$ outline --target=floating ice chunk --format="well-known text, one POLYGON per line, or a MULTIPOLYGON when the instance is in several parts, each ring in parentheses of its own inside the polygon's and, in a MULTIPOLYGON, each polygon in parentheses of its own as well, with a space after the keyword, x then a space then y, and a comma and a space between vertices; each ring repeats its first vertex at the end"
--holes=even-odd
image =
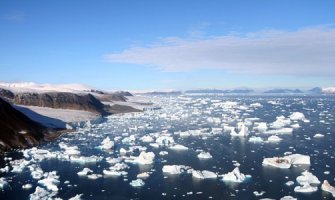
POLYGON ((138 179, 131 181, 130 184, 132 187, 141 187, 145 185, 144 181, 141 179, 138 179))
POLYGON ((79 155, 80 153, 80 151, 79 151, 77 146, 72 146, 74 147, 67 147, 65 150, 64 154, 71 155, 79 155))
POLYGON ((122 147, 119 151, 121 155, 123 155, 127 154, 127 150, 123 148, 122 147))
POLYGON ((296 200, 298 199, 291 196, 285 196, 279 199, 282 200, 296 200))
POLYGON ((111 139, 107 136, 101 143, 100 149, 101 148, 102 149, 106 149, 107 150, 108 149, 112 149, 114 145, 114 142, 110 140, 111 139))
POLYGON ((323 138, 325 136, 322 134, 318 133, 313 136, 315 138, 323 138))
POLYGON ((146 172, 144 172, 137 175, 138 180, 139 179, 145 179, 149 177, 150 175, 150 173, 146 172))
POLYGON ((107 159, 106 157, 106 162, 110 163, 108 164, 114 164, 119 163, 124 159, 122 158, 116 158, 108 157, 107 159))
POLYGON ((203 179, 215 179, 217 178, 217 174, 216 174, 213 172, 206 170, 201 171, 199 170, 192 170, 192 175, 194 178, 203 179))
POLYGON ((34 169, 35 170, 31 172, 31 174, 32 178, 38 180, 42 178, 43 177, 43 173, 44 173, 42 169, 39 167, 38 167, 34 169))
POLYGON ((255 191, 252 193, 256 196, 261 196, 266 193, 264 192, 266 191, 257 192, 259 191, 255 191))
POLYGON ((285 184, 285 185, 290 186, 294 185, 294 182, 292 181, 287 181, 285 184))
POLYGON ((297 154, 293 154, 291 155, 290 155, 282 157, 264 158, 262 163, 264 167, 265 166, 270 166, 279 168, 283 168, 287 169, 291 167, 291 165, 310 165, 310 157, 305 155, 297 154))
POLYGON ((303 113, 299 112, 293 112, 289 117, 291 120, 295 121, 302 120, 300 121, 305 121, 306 119, 303 113))
POLYGON ((30 164, 30 161, 28 161, 24 159, 18 159, 20 160, 16 160, 10 161, 10 165, 12 166, 12 171, 10 172, 15 173, 20 173, 25 169, 28 164, 30 164))
POLYGON ((237 125, 237 127, 239 131, 238 133, 236 132, 234 127, 231 128, 230 136, 231 135, 233 137, 244 137, 248 135, 248 128, 246 127, 244 122, 239 122, 237 125))
POLYGON ((280 129, 268 130, 263 133, 270 134, 291 134, 293 132, 293 128, 278 128, 280 129))
POLYGON ((5 166, 7 167, 0 168, 0 173, 4 173, 9 172, 10 169, 9 166, 5 166))
POLYGON ((92 170, 88 168, 84 168, 83 170, 78 172, 77 174, 80 176, 86 176, 88 174, 94 172, 92 170))
POLYGON ((160 145, 161 146, 169 146, 173 144, 174 144, 174 140, 173 137, 169 136, 166 136, 162 135, 164 136, 160 136, 156 139, 156 143, 160 145))
POLYGON ((34 193, 30 194, 30 200, 48 200, 53 199, 53 197, 57 195, 57 192, 53 191, 52 192, 48 191, 45 189, 41 187, 37 186, 34 193))
POLYGON ((283 139, 275 135, 272 135, 268 137, 267 141, 270 142, 279 142, 283 139))
POLYGON ((81 200, 81 196, 84 194, 78 194, 73 197, 68 200, 81 200))
POLYGON ((301 186, 296 186, 294 189, 295 192, 302 193, 308 193, 315 192, 319 189, 316 187, 312 186, 308 184, 301 186))
POLYGON ((299 176, 296 178, 297 182, 301 185, 305 185, 309 184, 310 185, 317 185, 321 183, 318 178, 311 173, 307 171, 303 171, 301 176, 299 176))
POLYGON ((175 150, 188 150, 188 147, 187 147, 183 145, 177 144, 175 145, 170 147, 170 149, 175 150))
POLYGON ((116 163, 116 164, 110 167, 110 170, 119 171, 121 171, 129 168, 129 166, 127 164, 123 163, 116 163))
POLYGON ((248 141, 250 142, 259 143, 263 142, 263 139, 261 137, 253 136, 251 137, 250 137, 248 141))
POLYGON ((46 187, 47 189, 51 191, 56 191, 54 192, 58 191, 58 187, 56 186, 60 183, 59 178, 59 177, 56 172, 57 171, 54 171, 50 172, 46 172, 44 175, 45 178, 43 179, 38 181, 38 183, 46 187))
POLYGON ((275 129, 279 129, 289 125, 291 124, 291 120, 290 119, 286 119, 284 116, 280 116, 276 118, 276 122, 275 120, 272 124, 271 122, 271 127, 275 129))
POLYGON ((257 102, 255 103, 250 104, 250 108, 251 107, 257 108, 262 107, 262 104, 257 102))
POLYGON ((168 155, 168 152, 166 151, 161 151, 159 154, 159 155, 164 156, 164 155, 168 155))
POLYGON ((335 187, 330 185, 328 181, 326 180, 325 179, 321 187, 322 190, 327 192, 331 193, 334 198, 335 196, 335 187))
POLYGON ((103 170, 103 174, 107 176, 121 176, 122 174, 122 172, 121 171, 109 170, 103 170))
POLYGON ((223 176, 222 180, 226 182, 231 182, 240 183, 244 181, 246 179, 248 175, 247 176, 241 173, 238 167, 236 167, 233 171, 223 175, 223 176))
POLYGON ((22 188, 27 190, 32 188, 34 186, 31 184, 26 184, 22 186, 22 188))
POLYGON ((122 138, 122 143, 129 144, 131 144, 135 142, 136 141, 136 137, 134 135, 130 135, 132 136, 126 137, 123 139, 122 138))
POLYGON ((104 158, 96 156, 93 156, 95 155, 87 157, 81 156, 70 156, 70 162, 79 163, 79 164, 94 163, 101 161, 104 158))
POLYGON ((100 174, 91 174, 87 175, 87 178, 92 179, 94 180, 102 177, 102 175, 100 174))
POLYGON ((8 186, 9 185, 6 179, 7 178, 1 177, 0 178, 0 188, 1 190, 5 188, 4 187, 8 186))
POLYGON ((162 169, 163 173, 175 174, 188 173, 192 173, 192 168, 188 166, 182 165, 164 165, 162 169))
POLYGON ((131 162, 139 164, 147 165, 148 164, 152 164, 154 160, 155 156, 156 155, 152 152, 146 152, 142 151, 138 157, 135 157, 133 161, 131 161, 131 162))
POLYGON ((196 156, 200 159, 211 159, 212 157, 212 155, 208 152, 202 152, 196 156))
POLYGON ((151 136, 147 135, 144 136, 139 139, 143 142, 148 143, 150 143, 154 141, 154 140, 151 136))

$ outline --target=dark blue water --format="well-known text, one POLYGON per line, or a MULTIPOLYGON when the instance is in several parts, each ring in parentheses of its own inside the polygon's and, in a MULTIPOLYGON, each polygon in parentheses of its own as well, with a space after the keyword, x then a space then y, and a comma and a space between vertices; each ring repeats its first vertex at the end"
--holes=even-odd
MULTIPOLYGON (((163 108, 162 110, 148 111, 138 114, 132 114, 109 117, 107 121, 100 124, 95 124, 88 128, 78 129, 76 133, 65 135, 53 142, 37 147, 59 154, 63 152, 58 145, 61 141, 71 146, 77 145, 82 156, 102 156, 102 160, 95 163, 79 164, 57 158, 46 159, 40 162, 36 161, 31 162, 41 167, 44 172, 56 171, 59 176, 59 190, 54 197, 68 199, 78 194, 83 194, 81 199, 240 199, 257 199, 266 198, 279 199, 284 196, 290 195, 299 199, 332 199, 333 197, 319 188, 317 192, 306 194, 294 192, 294 187, 298 185, 295 178, 305 170, 312 172, 322 182, 327 179, 331 185, 335 185, 334 139, 335 131, 335 99, 331 97, 241 97, 200 96, 182 97, 156 97, 152 99, 163 108), (265 140, 270 135, 262 134, 252 130, 253 124, 248 125, 250 132, 248 137, 232 138, 227 131, 216 135, 211 133, 212 128, 235 126, 238 121, 245 121, 249 118, 258 118, 255 122, 265 122, 269 124, 276 120, 276 117, 282 115, 287 117, 293 112, 302 112, 310 122, 298 121, 300 128, 294 129, 292 134, 279 135, 283 140, 278 143, 252 143, 247 140, 251 136, 256 135, 261 137, 265 140), (153 165, 139 165, 129 163, 128 175, 124 177, 104 177, 93 180, 76 174, 86 166, 99 175, 111 165, 104 159, 108 157, 119 157, 119 148, 127 148, 135 145, 147 147, 147 152, 152 151, 156 156, 153 165), (170 164, 187 165, 197 170, 208 170, 221 174, 228 173, 235 168, 233 161, 237 161, 241 172, 253 176, 240 184, 223 182, 220 178, 216 179, 199 180, 194 178, 190 174, 168 175, 162 173, 162 166, 170 164), (284 156, 285 152, 297 153, 311 156, 311 166, 295 166, 289 169, 280 169, 262 166, 263 157, 284 156), (190 150, 182 151, 171 150, 167 147, 153 148, 149 144, 141 142, 139 138, 146 134, 164 132, 171 133, 176 143, 186 146, 190 150), (145 181, 145 185, 136 189, 128 184, 136 178, 136 174, 149 171, 153 173, 145 181), (120 136, 121 140, 116 141, 114 149, 110 151, 104 151, 97 148, 106 136, 113 138, 120 136), (206 139, 201 136, 180 137, 172 133, 179 131, 206 129, 206 139), (197 155, 199 149, 210 152, 213 158, 208 160, 198 160, 197 155), (131 145, 121 142, 124 137, 123 133, 136 136, 136 143, 131 145), (238 104, 230 108, 223 108, 214 104, 227 101, 234 101, 238 104), (208 117, 217 117, 222 120, 218 125, 208 121, 208 117), (258 197, 253 194, 254 191, 265 191, 264 195, 258 197), (263 107, 251 108, 250 104, 258 102, 263 107), (312 138, 317 133, 324 134, 324 138, 312 138), (168 151, 169 155, 159 156, 160 151, 168 151), (295 185, 289 186, 284 184, 288 181, 294 181, 295 185)), ((30 171, 26 166, 21 173, 6 172, 1 174, 10 183, 0 193, 0 199, 29 199, 29 195, 34 192, 37 185, 37 180, 32 179, 30 171), (29 190, 22 189, 22 185, 30 183, 34 186, 29 190)), ((0 167, 10 166, 9 161, 5 161, 4 157, 16 159, 23 158, 21 151, 14 151, 1 156, 0 167)), ((136 150, 126 155, 138 156, 140 151, 136 150)))

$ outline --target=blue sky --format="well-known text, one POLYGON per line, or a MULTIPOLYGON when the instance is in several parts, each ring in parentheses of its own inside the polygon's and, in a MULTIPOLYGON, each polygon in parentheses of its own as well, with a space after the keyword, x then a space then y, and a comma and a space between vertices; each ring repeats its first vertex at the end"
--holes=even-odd
POLYGON ((335 1, 287 0, 253 0, 245 1, 203 0, 135 1, 127 0, 117 1, 67 0, 48 1, 36 0, 32 1, 2 0, 0 4, 0 81, 12 82, 23 81, 31 81, 41 83, 81 83, 104 89, 149 90, 207 88, 224 88, 247 87, 263 88, 274 87, 293 87, 306 88, 316 86, 330 86, 335 85, 335 22, 335 1))

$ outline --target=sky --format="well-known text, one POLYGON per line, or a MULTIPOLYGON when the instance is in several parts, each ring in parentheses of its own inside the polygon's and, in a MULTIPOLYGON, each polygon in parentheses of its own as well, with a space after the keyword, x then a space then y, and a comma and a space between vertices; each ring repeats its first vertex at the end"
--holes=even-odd
POLYGON ((213 88, 223 89, 247 87, 252 88, 305 88, 335 86, 335 0, 229 0, 171 0, 167 1, 155 0, 98 0, 59 0, 55 1, 35 0, 0 0, 0 82, 29 82, 62 84, 67 83, 79 83, 106 90, 130 90, 134 91, 151 90, 179 90, 213 88))

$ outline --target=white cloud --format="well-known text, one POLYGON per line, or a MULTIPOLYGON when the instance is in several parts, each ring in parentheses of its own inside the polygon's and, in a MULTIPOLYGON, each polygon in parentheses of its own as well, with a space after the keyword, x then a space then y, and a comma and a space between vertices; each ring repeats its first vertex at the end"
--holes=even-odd
POLYGON ((230 35, 218 37, 210 37, 198 39, 188 39, 172 37, 163 39, 157 43, 142 47, 132 47, 121 52, 113 53, 106 55, 107 60, 111 62, 138 64, 151 66, 166 71, 186 71, 196 69, 207 69, 211 68, 224 70, 241 73, 268 74, 304 76, 335 76, 335 28, 327 26, 320 26, 318 27, 312 27, 290 32, 286 31, 270 30, 242 35, 230 35))
POLYGON ((12 22, 22 22, 26 16, 25 13, 24 13, 20 11, 16 11, 14 12, 13 12, 9 14, 5 15, 5 19, 12 22))

